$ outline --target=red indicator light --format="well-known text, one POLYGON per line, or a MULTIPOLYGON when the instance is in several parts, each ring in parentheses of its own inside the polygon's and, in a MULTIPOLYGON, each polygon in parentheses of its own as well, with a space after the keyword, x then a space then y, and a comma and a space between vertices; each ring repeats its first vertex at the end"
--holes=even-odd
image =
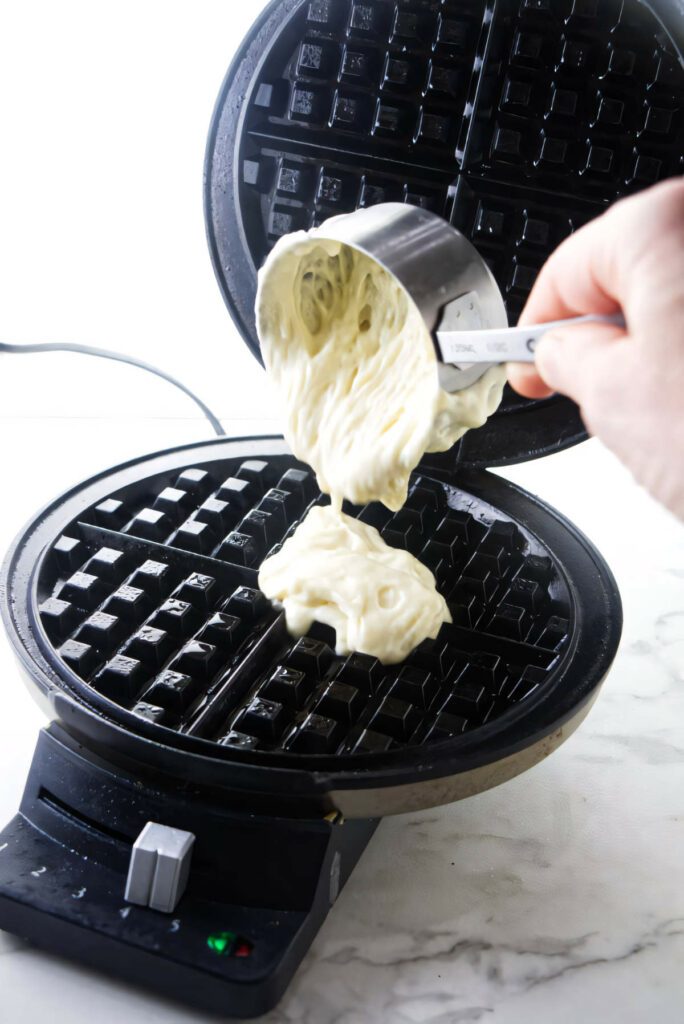
POLYGON ((253 945, 246 940, 238 940, 235 945, 232 951, 232 956, 237 957, 249 957, 253 949, 253 945))

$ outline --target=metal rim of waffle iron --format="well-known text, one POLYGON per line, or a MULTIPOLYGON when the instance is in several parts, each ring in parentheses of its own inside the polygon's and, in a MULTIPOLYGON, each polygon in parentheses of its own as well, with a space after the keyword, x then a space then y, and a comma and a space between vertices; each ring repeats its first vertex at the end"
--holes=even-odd
MULTIPOLYGON (((525 549, 545 552, 555 574, 548 588, 568 613, 567 636, 559 652, 544 650, 549 671, 535 693, 468 732, 377 752, 319 754, 228 748, 212 740, 175 731, 113 702, 82 679, 63 661, 42 625, 39 606, 55 583, 46 568, 64 531, 77 522, 93 522, 90 512, 98 503, 110 505, 112 495, 133 496, 135 508, 189 467, 217 468, 219 477, 227 460, 261 460, 274 472, 297 465, 281 438, 254 438, 189 446, 138 459, 90 479, 53 502, 25 528, 6 559, 0 587, 5 624, 23 668, 48 711, 88 747, 144 769, 186 778, 189 783, 225 791, 232 801, 286 815, 339 810, 348 815, 372 816, 445 802, 498 783, 535 763, 562 741, 588 709, 616 651, 621 628, 620 601, 613 578, 599 554, 571 523, 507 481, 480 470, 463 474, 456 489, 448 475, 425 474, 419 483, 420 491, 452 486, 447 499, 479 510, 485 544, 495 522, 515 524, 505 535, 523 538, 525 549)), ((100 545, 107 542, 130 558, 129 568, 145 557, 173 566, 175 560, 200 572, 231 573, 236 567, 217 559, 87 524, 81 531, 85 555, 103 557, 100 545)), ((457 627, 481 653, 508 650, 507 642, 482 630, 457 627)), ((486 548, 487 558, 506 558, 505 546, 486 548)), ((273 662, 267 661, 248 671, 250 683, 273 662)), ((449 506, 445 518, 463 521, 462 512, 449 506)), ((251 638, 237 662, 249 663, 251 638)), ((234 579, 256 579, 243 569, 234 579)))
MULTIPOLYGON (((684 27, 675 3, 607 0, 494 0, 490 3, 392 3, 387 0, 275 0, 256 21, 228 71, 218 97, 210 129, 205 164, 205 221, 213 265, 223 297, 248 347, 260 359, 253 314, 257 269, 279 235, 374 202, 405 201, 434 210, 457 227, 489 262, 506 301, 510 322, 515 322, 543 260, 568 233, 600 213, 611 200, 684 170, 681 97, 684 86, 684 27)), ((565 448, 587 438, 576 405, 559 396, 531 403, 507 389, 500 409, 481 430, 468 432, 448 458, 470 469, 509 464, 565 448)))

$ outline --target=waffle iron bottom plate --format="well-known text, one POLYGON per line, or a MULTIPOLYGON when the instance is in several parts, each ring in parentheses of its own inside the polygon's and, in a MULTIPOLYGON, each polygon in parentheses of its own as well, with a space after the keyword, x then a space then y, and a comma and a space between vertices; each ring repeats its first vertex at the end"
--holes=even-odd
POLYGON ((620 601, 610 572, 589 541, 557 513, 504 480, 480 470, 441 480, 435 470, 414 474, 406 507, 393 514, 376 504, 348 511, 377 526, 389 544, 409 549, 432 569, 454 617, 435 639, 422 643, 404 663, 388 667, 365 655, 336 656, 331 630, 317 625, 297 642, 286 633, 284 618, 257 590, 258 565, 294 528, 311 504, 323 500, 311 471, 296 461, 280 438, 210 442, 146 457, 98 476, 56 500, 29 525, 6 560, 5 622, 26 670, 67 728, 91 746, 163 772, 227 790, 233 805, 299 815, 338 810, 348 816, 374 816, 448 801, 504 780, 545 754, 594 696, 615 654, 621 627, 620 601))

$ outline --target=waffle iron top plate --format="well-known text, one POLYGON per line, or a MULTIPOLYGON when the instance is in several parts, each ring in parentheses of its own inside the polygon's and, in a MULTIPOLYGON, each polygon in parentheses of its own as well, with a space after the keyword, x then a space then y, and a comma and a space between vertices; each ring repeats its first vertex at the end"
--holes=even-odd
MULTIPOLYGON (((248 346, 259 357, 253 312, 257 269, 278 237, 343 212, 384 201, 404 201, 429 208, 460 228, 489 262, 514 323, 546 256, 571 232, 603 211, 609 202, 684 170, 683 66, 684 20, 675 0, 367 0, 274 0, 255 24, 231 66, 221 90, 210 129, 205 168, 205 213, 212 260, 223 295, 248 346)), ((577 408, 562 396, 531 403, 507 389, 501 408, 482 429, 467 434, 454 453, 462 467, 491 467, 535 457, 572 445, 586 436, 577 408)))

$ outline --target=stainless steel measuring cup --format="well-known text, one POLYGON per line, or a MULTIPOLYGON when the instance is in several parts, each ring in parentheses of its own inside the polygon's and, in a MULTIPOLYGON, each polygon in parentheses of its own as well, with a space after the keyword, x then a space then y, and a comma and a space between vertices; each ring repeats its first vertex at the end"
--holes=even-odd
POLYGON ((389 203, 361 209, 329 219, 316 233, 318 238, 340 242, 367 255, 395 277, 406 290, 417 307, 432 335, 438 359, 440 384, 447 391, 458 390, 477 380, 494 361, 462 366, 444 363, 436 336, 438 331, 458 331, 466 329, 506 328, 508 321, 501 293, 487 264, 468 240, 442 218, 422 208, 400 203, 389 203))

